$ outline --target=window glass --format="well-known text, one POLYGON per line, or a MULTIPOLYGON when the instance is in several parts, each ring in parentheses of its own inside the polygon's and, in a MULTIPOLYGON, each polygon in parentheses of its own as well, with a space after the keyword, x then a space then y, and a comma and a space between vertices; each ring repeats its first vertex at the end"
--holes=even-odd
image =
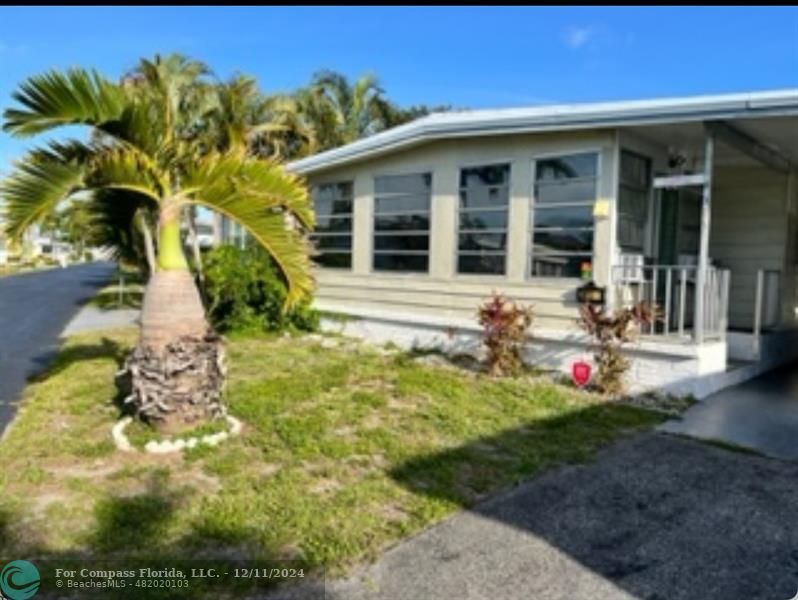
POLYGON ((540 255, 533 259, 532 264, 532 275, 544 277, 562 277, 579 278, 582 272, 582 265, 592 265, 592 255, 540 255))
POLYGON ((651 161, 647 158, 629 151, 622 150, 620 165, 620 183, 618 191, 618 205, 617 236, 620 247, 625 251, 643 253, 645 244, 645 234, 649 219, 649 212, 651 181, 651 161))
POLYGON ((509 196, 510 164, 497 164, 465 168, 460 170, 460 196, 458 220, 458 273, 471 273, 504 274, 507 243, 507 231, 509 196))
POLYGON ((322 184, 317 185, 312 188, 312 196, 316 218, 316 227, 310 238, 318 252, 313 258, 314 262, 321 266, 333 268, 351 268, 353 193, 353 181, 322 184))
POLYGON ((396 271, 417 272, 426 272, 428 269, 428 255, 413 255, 394 253, 385 254, 375 253, 374 258, 374 270, 396 271))
POLYGON ((375 177, 374 219, 373 226, 373 269, 378 270, 417 272, 415 271, 428 271, 429 236, 431 201, 431 173, 375 177))
POLYGON ((494 274, 499 275, 503 274, 505 269, 506 257, 504 253, 487 255, 461 253, 458 257, 458 272, 462 273, 485 274, 494 274))
POLYGON ((597 158, 595 153, 583 153, 574 155, 542 159, 538 160, 536 164, 536 181, 541 182, 545 182, 555 180, 566 180, 578 178, 595 178, 597 175, 597 158))
POLYGON ((592 267, 594 228, 593 208, 597 197, 598 183, 598 155, 594 153, 585 153, 537 160, 535 166, 534 198, 530 208, 531 238, 531 250, 530 271, 532 276, 561 277, 579 277, 583 270, 581 266, 592 267))

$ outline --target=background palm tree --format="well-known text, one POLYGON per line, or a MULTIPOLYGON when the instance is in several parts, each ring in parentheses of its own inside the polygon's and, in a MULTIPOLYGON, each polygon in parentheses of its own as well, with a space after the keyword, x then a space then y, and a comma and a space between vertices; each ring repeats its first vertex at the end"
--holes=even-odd
POLYGON ((263 96, 254 79, 244 75, 238 75, 216 87, 216 103, 207 116, 207 133, 211 143, 220 150, 239 149, 255 156, 280 160, 310 153, 316 149, 314 131, 301 112, 301 108, 292 95, 263 96))
POLYGON ((390 120, 391 105, 384 97, 384 92, 375 76, 370 74, 363 75, 352 82, 345 76, 335 71, 323 70, 314 75, 310 85, 307 89, 299 91, 297 95, 302 110, 313 124, 320 151, 341 145, 378 132, 388 127, 390 120))
POLYGON ((217 415, 223 410, 220 401, 222 378, 219 342, 209 335, 204 310, 183 251, 180 227, 182 214, 191 206, 204 206, 242 224, 268 252, 282 272, 288 288, 287 303, 294 304, 309 294, 312 288, 308 247, 300 229, 313 227, 314 218, 304 183, 274 162, 249 155, 237 144, 209 146, 201 133, 206 126, 202 117, 214 104, 207 101, 208 87, 198 77, 206 72, 202 65, 177 57, 144 62, 118 85, 95 72, 81 69, 49 73, 27 79, 13 96, 20 106, 5 111, 4 131, 23 138, 66 125, 83 125, 89 128, 88 142, 69 138, 33 150, 20 161, 0 189, 5 199, 6 231, 14 240, 76 193, 92 193, 88 207, 105 225, 147 219, 155 220, 157 235, 151 245, 155 265, 146 288, 139 345, 127 362, 134 390, 129 399, 140 415, 170 430, 217 415))

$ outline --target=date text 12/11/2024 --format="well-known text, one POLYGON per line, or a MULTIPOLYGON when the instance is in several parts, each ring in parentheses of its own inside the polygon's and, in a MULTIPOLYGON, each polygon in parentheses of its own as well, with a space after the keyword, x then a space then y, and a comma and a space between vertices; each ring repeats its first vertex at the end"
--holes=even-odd
POLYGON ((304 569, 280 568, 235 568, 230 572, 226 571, 222 573, 218 570, 213 568, 207 569, 191 569, 191 578, 209 578, 225 576, 231 576, 235 578, 250 579, 298 578, 304 578, 304 569))

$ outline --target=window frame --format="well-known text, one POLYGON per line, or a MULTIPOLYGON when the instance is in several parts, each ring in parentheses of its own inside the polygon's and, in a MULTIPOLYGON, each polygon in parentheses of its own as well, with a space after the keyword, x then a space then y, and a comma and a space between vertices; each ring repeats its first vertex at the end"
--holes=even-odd
POLYGON ((430 167, 420 167, 406 170, 371 173, 372 190, 371 199, 369 243, 369 273, 378 276, 391 276, 408 277, 429 276, 431 272, 432 239, 433 225, 432 220, 435 177, 435 170, 430 167), (426 214, 429 224, 426 232, 421 230, 410 230, 394 232, 378 232, 376 228, 376 222, 379 217, 423 214, 419 211, 396 211, 377 212, 377 198, 404 197, 410 197, 418 195, 414 192, 390 192, 382 195, 377 192, 377 182, 378 178, 403 177, 409 176, 429 176, 428 207, 426 214), (427 251, 394 251, 376 250, 376 236, 381 235, 388 237, 408 234, 413 235, 427 235, 427 251), (389 255, 397 252, 402 255, 409 256, 425 255, 427 259, 427 268, 423 270, 401 270, 381 269, 375 267, 375 259, 377 255, 389 255))
MULTIPOLYGON (((510 208, 512 201, 512 180, 514 169, 514 161, 509 159, 486 160, 461 164, 457 166, 456 177, 456 193, 455 197, 456 211, 454 222, 453 252, 453 277, 474 280, 484 278, 492 280, 508 278, 510 246, 510 208), (495 187, 507 187, 507 202, 504 208, 506 215, 506 226, 503 232, 506 238, 505 243, 503 273, 487 273, 459 272, 459 259, 461 254, 460 247, 461 194, 466 188, 460 185, 463 170, 465 170, 497 166, 508 166, 508 175, 506 184, 502 186, 483 186, 488 188, 495 187)), ((487 208, 469 209, 465 212, 484 212, 499 211, 502 207, 495 209, 487 208)), ((485 230, 486 233, 502 233, 502 230, 485 230)), ((464 256, 478 256, 478 254, 467 254, 464 256)), ((471 233, 476 230, 467 230, 471 233)))
MULTIPOLYGON (((534 239, 537 205, 537 196, 536 192, 538 165, 540 161, 557 158, 585 154, 593 154, 596 158, 596 174, 592 177, 580 177, 571 179, 571 181, 583 181, 591 179, 595 180, 595 197, 592 203, 580 202, 574 202, 553 204, 549 206, 571 207, 588 206, 594 208, 596 202, 600 199, 603 174, 604 149, 599 146, 589 146, 536 154, 531 158, 531 176, 529 194, 529 200, 526 213, 526 250, 524 280, 529 281, 548 283, 577 283, 583 281, 577 276, 567 276, 561 277, 549 275, 533 275, 534 255, 534 239)), ((592 228, 572 228, 576 230, 590 230, 594 231, 593 246, 589 254, 591 263, 595 268, 596 256, 595 235, 596 223, 594 216, 592 228)), ((550 256, 588 256, 588 253, 575 252, 571 253, 550 254, 550 256)))
POLYGON ((651 252, 654 242, 651 235, 652 220, 655 209, 653 205, 654 189, 653 183, 654 179, 654 158, 629 147, 620 146, 617 154, 618 158, 617 203, 616 209, 615 230, 613 234, 618 251, 625 254, 641 254, 645 255, 651 252), (620 199, 622 187, 637 192, 645 191, 646 205, 646 217, 643 223, 641 244, 639 248, 624 248, 621 242, 619 229, 621 212, 620 199), (645 161, 648 168, 648 181, 645 189, 625 184, 623 179, 622 162, 624 153, 645 161))
POLYGON ((333 213, 322 215, 322 218, 331 218, 334 216, 341 218, 348 218, 350 222, 350 227, 348 232, 327 232, 319 233, 314 230, 308 236, 311 241, 314 242, 314 248, 318 254, 330 254, 349 255, 349 266, 332 266, 320 264, 311 258, 313 262, 314 268, 325 269, 338 272, 345 271, 353 271, 354 263, 355 228, 354 218, 355 214, 355 182, 354 178, 325 181, 314 183, 311 187, 311 199, 317 222, 319 216, 316 210, 315 198, 314 197, 316 188, 324 186, 336 186, 347 185, 351 186, 351 196, 349 199, 351 203, 351 209, 349 213, 333 213), (347 236, 351 238, 349 251, 324 250, 315 245, 316 240, 321 237, 345 237, 347 236))

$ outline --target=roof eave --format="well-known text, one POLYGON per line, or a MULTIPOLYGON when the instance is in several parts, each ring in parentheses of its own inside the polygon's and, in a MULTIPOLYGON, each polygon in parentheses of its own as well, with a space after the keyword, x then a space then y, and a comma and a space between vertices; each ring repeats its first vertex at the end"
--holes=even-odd
POLYGON ((789 116, 798 116, 798 91, 789 94, 752 96, 744 100, 724 101, 695 105, 677 105, 658 110, 644 107, 623 111, 613 110, 579 114, 579 110, 532 117, 521 116, 513 118, 501 117, 445 122, 423 119, 335 149, 289 163, 287 169, 304 175, 412 147, 429 141, 467 137, 595 129, 725 119, 789 116))

